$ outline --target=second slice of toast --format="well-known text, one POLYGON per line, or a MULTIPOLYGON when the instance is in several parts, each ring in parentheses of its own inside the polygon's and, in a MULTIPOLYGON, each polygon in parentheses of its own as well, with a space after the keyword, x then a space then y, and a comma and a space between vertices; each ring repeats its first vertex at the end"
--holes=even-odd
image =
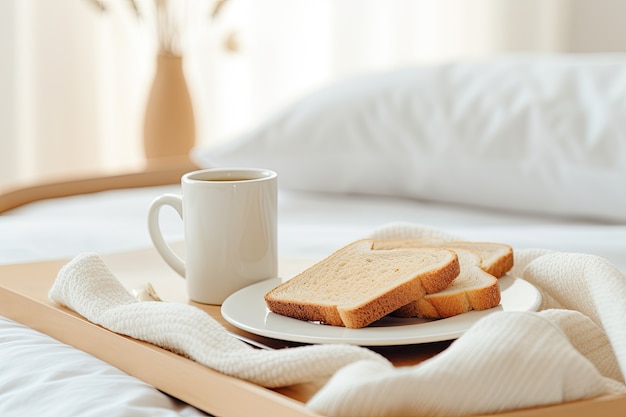
POLYGON ((428 294, 413 301, 393 312, 393 316, 404 317, 416 317, 433 319, 450 317, 474 310, 483 310, 495 307, 500 304, 501 295, 497 279, 502 276, 512 267, 513 255, 511 247, 505 244, 485 242, 463 242, 445 241, 437 239, 405 239, 403 240, 380 240, 375 242, 375 249, 390 250, 394 248, 445 247, 457 252, 461 268, 460 273, 448 287, 436 293, 428 294))

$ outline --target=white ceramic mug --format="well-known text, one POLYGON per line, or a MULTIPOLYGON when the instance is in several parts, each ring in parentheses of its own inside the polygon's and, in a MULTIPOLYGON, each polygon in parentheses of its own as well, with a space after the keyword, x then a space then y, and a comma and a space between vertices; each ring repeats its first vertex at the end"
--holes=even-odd
POLYGON ((148 216, 149 232, 155 247, 164 260, 187 281, 187 291, 191 300, 201 303, 219 305, 231 294, 248 285, 277 276, 277 173, 268 170, 249 168, 218 168, 195 171, 186 174, 181 178, 182 196, 167 194, 157 197, 151 204, 148 216), (184 261, 166 244, 159 226, 159 211, 165 205, 172 206, 183 219, 186 253, 184 261))

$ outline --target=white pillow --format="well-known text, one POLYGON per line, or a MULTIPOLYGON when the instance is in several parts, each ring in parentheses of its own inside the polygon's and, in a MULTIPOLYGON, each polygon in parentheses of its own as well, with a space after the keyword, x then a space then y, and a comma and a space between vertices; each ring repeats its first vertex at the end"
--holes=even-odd
POLYGON ((391 195, 496 208, 621 221, 626 221, 626 55, 518 55, 483 61, 401 69, 386 73, 359 77, 334 84, 296 103, 255 130, 215 148, 197 148, 191 155, 200 166, 256 166, 276 170, 283 188, 331 192, 391 195))

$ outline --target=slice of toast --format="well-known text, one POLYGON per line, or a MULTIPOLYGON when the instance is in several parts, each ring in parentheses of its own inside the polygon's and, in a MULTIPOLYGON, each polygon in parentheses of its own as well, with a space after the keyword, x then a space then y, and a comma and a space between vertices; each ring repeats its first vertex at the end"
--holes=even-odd
POLYGON ((502 277, 513 267, 514 259, 513 250, 511 246, 506 244, 493 242, 455 241, 450 241, 438 238, 421 238, 417 239, 376 240, 376 246, 380 248, 390 248, 389 244, 398 247, 442 247, 454 249, 459 248, 469 249, 478 253, 482 259, 480 266, 484 271, 498 278, 502 277))
POLYGON ((393 315, 400 317, 416 317, 434 319, 452 317, 473 310, 484 310, 498 306, 502 300, 497 278, 483 270, 480 266, 481 259, 478 253, 470 250, 457 248, 461 270, 459 275, 446 289, 434 294, 427 294, 423 297, 396 310, 393 315))
POLYGON ((447 287, 461 271, 456 251, 442 248, 414 248, 386 250, 373 250, 374 240, 364 239, 348 245, 289 280, 277 286, 265 295, 265 301, 270 311, 298 319, 351 328, 362 328, 385 316, 401 307, 430 293, 435 293, 447 287))

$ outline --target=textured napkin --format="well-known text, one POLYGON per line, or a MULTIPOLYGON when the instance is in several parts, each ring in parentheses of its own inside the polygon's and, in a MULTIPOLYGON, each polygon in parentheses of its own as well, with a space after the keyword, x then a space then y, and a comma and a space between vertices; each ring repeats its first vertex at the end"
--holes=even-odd
MULTIPOLYGON (((539 312, 500 312, 489 315, 479 321, 442 353, 418 365, 396 368, 388 364, 363 361, 349 365, 339 371, 307 404, 312 409, 327 416, 465 416, 480 413, 492 413, 519 408, 552 404, 589 398, 604 394, 625 393, 624 377, 626 369, 626 302, 626 277, 608 262, 595 256, 528 249, 515 251, 515 265, 511 273, 534 284, 542 292, 543 301, 539 312)), ((463 239, 429 227, 407 224, 391 224, 374 231, 371 237, 379 239, 437 237, 452 240, 463 239)))
POLYGON ((367 349, 351 345, 312 345, 279 350, 264 350, 256 349, 228 334, 225 328, 201 309, 186 304, 165 302, 139 302, 119 282, 97 254, 82 254, 73 259, 60 270, 49 292, 50 299, 75 311, 90 321, 115 332, 148 342, 182 355, 217 371, 267 387, 278 387, 319 380, 328 377, 347 364, 361 360, 384 365, 390 365, 385 358, 367 349))

